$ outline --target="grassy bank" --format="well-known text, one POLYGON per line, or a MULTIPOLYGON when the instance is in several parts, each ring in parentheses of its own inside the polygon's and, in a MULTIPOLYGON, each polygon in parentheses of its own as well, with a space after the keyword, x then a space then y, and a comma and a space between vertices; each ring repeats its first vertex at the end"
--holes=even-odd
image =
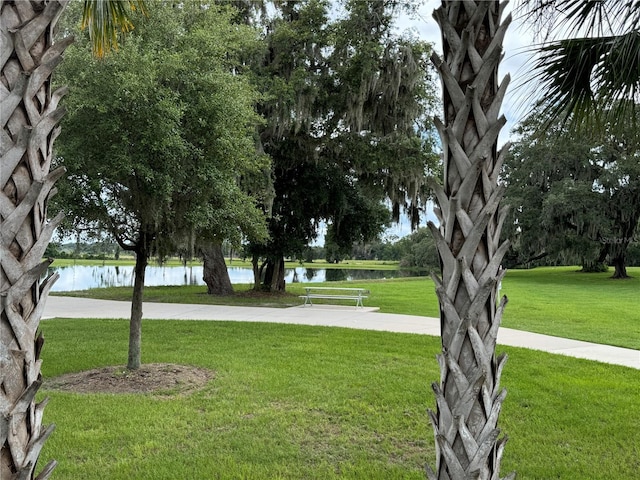
MULTIPOLYGON (((44 391, 52 399, 45 411, 45 422, 59 425, 45 446, 41 462, 54 458, 60 462, 54 476, 59 480, 216 478, 221 479, 424 479, 423 464, 434 461, 433 437, 425 409, 435 407, 429 385, 439 377, 434 356, 440 347, 437 337, 304 326, 223 322, 144 321, 143 361, 191 364, 215 370, 216 376, 203 391, 184 396, 76 394, 44 391)), ((509 347, 510 358, 501 381, 509 392, 501 418, 501 428, 510 438, 506 448, 503 474, 516 469, 520 480, 574 479, 628 480, 636 477, 640 464, 640 404, 637 396, 640 371, 509 347)), ((126 361, 128 322, 115 320, 52 320, 41 322, 46 341, 43 368, 44 378, 106 365, 122 364, 126 361)))
MULTIPOLYGON (((556 267, 528 270, 513 270, 508 272, 503 282, 501 294, 506 294, 510 300, 502 323, 506 327, 563 337, 636 349, 640 349, 640 268, 634 267, 628 269, 633 278, 626 280, 611 280, 611 273, 586 274, 577 272, 577 267, 556 267)), ((365 305, 379 307, 382 312, 430 316, 439 316, 439 308, 432 281, 427 278, 402 278, 396 279, 331 283, 337 286, 361 287, 369 289, 371 294, 365 305)), ((289 284, 285 295, 254 294, 248 285, 236 285, 236 295, 228 297, 207 296, 205 287, 148 287, 145 291, 145 301, 158 302, 198 303, 265 306, 286 306, 299 305, 301 301, 297 296, 304 292, 303 284, 289 284)), ((106 288, 73 293, 73 295, 107 299, 131 300, 131 288, 106 288)))

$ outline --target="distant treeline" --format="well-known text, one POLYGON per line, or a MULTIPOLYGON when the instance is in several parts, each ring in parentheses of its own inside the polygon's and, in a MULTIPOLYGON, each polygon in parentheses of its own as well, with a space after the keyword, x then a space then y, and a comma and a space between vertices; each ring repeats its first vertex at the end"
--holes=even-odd
MULTIPOLYGON (((354 244, 350 254, 337 256, 334 249, 329 246, 310 246, 303 253, 300 258, 290 258, 295 261, 311 262, 315 260, 326 260, 332 263, 348 260, 374 260, 397 261, 402 268, 420 268, 431 269, 438 268, 438 260, 436 248, 430 233, 425 227, 403 238, 392 240, 378 240, 371 242, 354 244)), ((123 254, 127 254, 114 242, 106 240, 93 242, 51 242, 46 252, 47 257, 62 259, 67 258, 102 260, 117 259, 123 254)), ((249 254, 242 249, 233 249, 230 244, 224 243, 223 250, 225 257, 245 258, 250 259, 249 254)), ((177 251, 175 257, 182 257, 181 253, 177 251)))
MULTIPOLYGON (((437 251, 431 233, 427 228, 420 228, 411 234, 400 239, 388 240, 378 240, 371 242, 354 244, 350 255, 335 256, 332 249, 324 246, 311 246, 306 249, 301 257, 290 259, 306 262, 311 262, 317 260, 325 260, 335 263, 346 260, 367 260, 398 261, 401 268, 439 269, 437 251)), ((106 260, 111 259, 118 259, 123 252, 115 242, 105 241, 99 241, 90 243, 76 242, 65 243, 52 242, 46 252, 46 256, 59 259, 68 258, 106 260)), ((632 242, 629 247, 627 259, 629 266, 640 266, 640 242, 632 242)), ((250 259, 243 249, 237 250, 232 248, 230 244, 223 244, 223 250, 225 257, 245 258, 250 259)), ((509 268, 532 268, 536 266, 558 266, 550 263, 546 258, 540 258, 523 265, 505 265, 509 268)), ((176 257, 181 257, 180 253, 176 251, 176 257)), ((509 262, 509 257, 504 261, 509 262)))

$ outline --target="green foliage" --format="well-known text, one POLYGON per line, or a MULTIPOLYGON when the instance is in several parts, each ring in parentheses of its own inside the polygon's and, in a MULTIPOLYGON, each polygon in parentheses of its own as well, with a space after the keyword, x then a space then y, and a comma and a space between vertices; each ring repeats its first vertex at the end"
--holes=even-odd
POLYGON ((139 9, 142 13, 146 13, 146 6, 144 0, 122 0, 109 2, 97 0, 84 0, 83 7, 82 29, 87 28, 91 39, 92 48, 93 52, 96 57, 102 57, 113 49, 118 50, 118 35, 124 33, 131 31, 134 27, 130 20, 131 12, 139 9))
MULTIPOLYGON (((160 479, 209 478, 232 479, 424 479, 424 463, 434 455, 426 408, 429 380, 437 376, 438 337, 322 327, 230 322, 146 321, 145 360, 193 365, 214 370, 215 378, 200 392, 187 395, 145 395, 73 394, 48 390, 46 379, 65 373, 118 364, 117 350, 126 344, 126 323, 115 320, 53 320, 42 322, 47 360, 43 365, 44 392, 50 399, 44 421, 58 426, 44 447, 41 462, 55 457, 59 463, 55 476, 60 479, 160 479)), ((506 469, 517 469, 519 480, 552 479, 628 480, 636 475, 638 464, 637 435, 640 415, 636 392, 640 377, 638 370, 508 347, 509 365, 502 378, 510 393, 501 415, 501 429, 511 437, 506 469)))
POLYGON ((401 239, 397 243, 397 247, 400 252, 400 266, 405 267, 425 269, 436 271, 440 268, 439 257, 433 236, 428 228, 424 227, 417 230, 411 234, 401 239))
POLYGON ((354 244, 361 243, 377 239, 389 223, 389 212, 385 206, 378 201, 370 199, 363 195, 359 195, 353 190, 345 190, 332 193, 330 201, 340 213, 338 218, 333 221, 328 227, 325 238, 326 260, 333 263, 348 258, 352 252, 354 244))
POLYGON ((258 95, 244 78, 233 70, 241 66, 240 53, 256 47, 257 35, 252 29, 233 23, 233 10, 215 6, 205 9, 190 3, 180 7, 158 2, 147 17, 135 18, 136 28, 119 50, 99 61, 92 57, 86 38, 79 40, 78 47, 69 49, 60 71, 61 82, 71 86, 63 132, 58 142, 59 162, 67 168, 69 181, 62 185, 59 205, 66 210, 69 228, 101 229, 110 232, 124 248, 136 249, 145 241, 161 255, 171 251, 186 237, 205 233, 239 242, 241 232, 259 238, 266 234, 262 214, 255 201, 239 187, 238 179, 261 172, 267 166, 266 157, 255 154, 254 130, 259 121, 253 108, 258 95))
POLYGON ((427 194, 423 184, 437 161, 430 138, 425 138, 431 124, 427 117, 435 98, 428 58, 430 46, 422 42, 406 39, 392 33, 396 2, 369 2, 347 1, 335 7, 341 14, 331 16, 329 2, 310 1, 278 3, 271 16, 265 18, 265 50, 254 64, 255 81, 264 96, 258 107, 267 121, 260 133, 261 146, 272 157, 275 194, 269 228, 271 239, 267 244, 253 244, 251 252, 273 264, 284 256, 299 256, 316 236, 321 220, 328 224, 328 255, 333 259, 343 258, 356 241, 373 239, 388 221, 388 215, 383 213, 381 205, 386 198, 391 199, 395 220, 405 205, 414 222, 427 194))
POLYGON ((627 251, 627 260, 629 265, 632 266, 640 267, 640 231, 634 238, 627 251))
POLYGON ((47 247, 43 255, 48 258, 66 258, 68 254, 63 250, 61 244, 54 242, 50 242, 47 247))
POLYGON ((547 126, 559 119, 566 121, 573 127, 592 129, 597 132, 605 124, 624 125, 631 119, 632 124, 636 127, 637 104, 640 91, 640 70, 637 65, 640 52, 640 10, 636 1, 533 0, 520 3, 520 12, 532 19, 544 35, 542 46, 537 42, 532 48, 539 54, 534 63, 534 78, 540 82, 538 91, 543 93, 545 101, 544 111, 549 120, 547 126))
POLYGON ((507 185, 506 201, 511 207, 511 216, 505 227, 505 234, 511 238, 516 252, 516 264, 528 263, 528 259, 542 256, 549 265, 579 262, 585 266, 585 270, 599 269, 608 256, 610 264, 625 263, 626 248, 633 240, 640 216, 640 139, 637 132, 631 127, 624 129, 619 126, 601 131, 599 135, 570 130, 557 122, 542 133, 543 126, 547 120, 539 115, 533 115, 524 121, 515 132, 520 135, 504 164, 503 179, 507 185))

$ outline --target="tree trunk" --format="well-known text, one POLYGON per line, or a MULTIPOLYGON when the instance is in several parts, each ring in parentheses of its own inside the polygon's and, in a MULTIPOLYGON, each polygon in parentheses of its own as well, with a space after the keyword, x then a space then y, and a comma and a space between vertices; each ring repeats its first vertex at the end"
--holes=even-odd
POLYGON ((211 295, 233 295, 233 288, 229 276, 222 249, 222 243, 211 243, 201 249, 204 261, 203 272, 203 279, 207 286, 207 292, 211 295))
MULTIPOLYGON (((44 339, 39 332, 39 324, 49 291, 58 275, 51 276, 39 282, 51 261, 40 263, 53 232, 62 219, 61 215, 47 222, 47 206, 49 199, 55 192, 54 183, 64 173, 63 168, 50 172, 53 143, 59 132, 58 124, 65 111, 57 105, 68 89, 51 90, 51 75, 72 38, 53 44, 56 22, 69 0, 43 1, 4 0, 0 5, 0 115, 2 127, 0 135, 0 187, 3 191, 0 206, 0 293, 2 298, 0 321, 0 479, 5 480, 34 478, 40 452, 53 427, 43 428, 42 423, 43 412, 47 400, 35 404, 34 398, 41 384, 40 355, 44 339)), ((48 479, 57 462, 51 461, 38 475, 39 479, 48 479)))
POLYGON ((616 268, 612 278, 617 279, 624 279, 629 278, 626 269, 626 255, 629 246, 634 239, 640 220, 640 187, 633 188, 631 185, 629 188, 622 189, 611 199, 610 214, 613 220, 615 230, 613 236, 609 238, 607 245, 610 262, 616 268))
POLYGON ((141 346, 143 306, 144 280, 149 256, 145 248, 140 248, 136 250, 136 260, 134 270, 134 283, 131 310, 129 339, 128 358, 127 369, 134 370, 140 368, 141 362, 141 346))
POLYGON ((594 260, 591 258, 583 258, 582 263, 582 267, 580 271, 586 273, 600 273, 605 272, 609 269, 606 261, 609 251, 609 245, 605 244, 600 250, 598 258, 594 260))
POLYGON ((614 276, 613 274, 612 278, 617 279, 625 279, 629 278, 626 268, 626 263, 624 254, 612 258, 612 263, 615 269, 614 276))
POLYGON ((497 334, 506 300, 506 296, 497 304, 498 286, 504 274, 500 264, 509 246, 508 242, 500 243, 500 232, 507 210, 500 207, 503 190, 498 184, 498 176, 507 148, 497 151, 498 134, 506 119, 498 116, 509 78, 499 84, 497 75, 502 53, 502 41, 511 17, 501 23, 502 8, 497 1, 445 1, 433 14, 442 30, 444 60, 433 54, 432 60, 440 74, 443 83, 445 121, 435 120, 443 144, 444 166, 443 186, 434 185, 438 206, 439 228, 430 223, 441 261, 441 278, 433 275, 440 306, 442 353, 438 357, 441 373, 440 383, 433 383, 438 412, 430 412, 436 440, 436 472, 427 467, 428 477, 433 480, 498 479, 505 438, 499 439, 498 415, 507 392, 498 385, 507 355, 495 356, 497 334))
POLYGON ((282 255, 277 258, 270 258, 267 262, 266 271, 264 281, 265 286, 272 292, 284 292, 286 287, 284 276, 285 276, 284 259, 282 255))
POLYGON ((254 279, 254 283, 253 290, 256 291, 261 291, 261 283, 262 269, 259 265, 259 257, 255 253, 252 257, 252 266, 254 279))

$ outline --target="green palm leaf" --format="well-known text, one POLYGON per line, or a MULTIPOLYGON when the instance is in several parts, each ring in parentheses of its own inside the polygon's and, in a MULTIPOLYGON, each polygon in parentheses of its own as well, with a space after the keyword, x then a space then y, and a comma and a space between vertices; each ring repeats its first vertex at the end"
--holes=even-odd
POLYGON ((640 99, 640 35, 637 31, 619 36, 562 40, 545 45, 541 51, 541 55, 534 66, 537 78, 545 93, 546 113, 553 118, 574 116, 577 121, 598 122, 604 121, 607 116, 609 120, 617 120, 636 104, 640 99))
POLYGON ((107 51, 118 48, 118 34, 128 32, 133 29, 133 25, 130 20, 131 12, 138 10, 146 15, 146 8, 144 0, 85 0, 83 13, 82 28, 89 28, 89 32, 93 47, 94 54, 98 57, 103 57, 107 51))
POLYGON ((574 37, 587 36, 599 36, 622 33, 637 29, 640 24, 640 3, 635 0, 529 0, 524 0, 517 9, 526 18, 533 21, 535 25, 551 34, 563 30, 574 37))
POLYGON ((600 125, 604 121, 619 121, 623 116, 635 118, 632 114, 640 100, 640 2, 632 1, 534 0, 525 3, 524 13, 548 31, 548 36, 562 29, 574 38, 544 42, 534 66, 533 74, 544 92, 545 112, 552 121, 559 118, 570 119, 575 123, 600 125))

